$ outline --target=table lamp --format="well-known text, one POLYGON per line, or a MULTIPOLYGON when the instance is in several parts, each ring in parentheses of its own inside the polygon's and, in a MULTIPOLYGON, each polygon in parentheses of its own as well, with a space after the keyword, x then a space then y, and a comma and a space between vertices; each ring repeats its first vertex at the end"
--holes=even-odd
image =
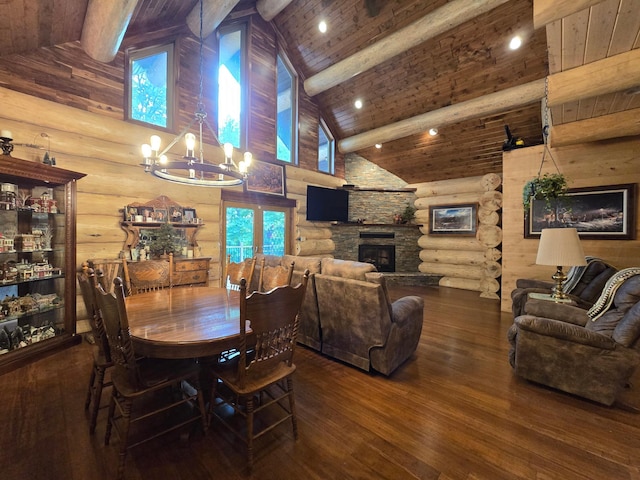
POLYGON ((555 284, 552 290, 551 298, 555 301, 563 300, 568 297, 563 291, 563 283, 567 278, 563 270, 563 266, 582 266, 586 265, 586 261, 583 249, 581 245, 576 228, 552 228, 548 229, 542 229, 536 260, 536 264, 541 265, 554 265, 558 268, 552 278, 555 284))

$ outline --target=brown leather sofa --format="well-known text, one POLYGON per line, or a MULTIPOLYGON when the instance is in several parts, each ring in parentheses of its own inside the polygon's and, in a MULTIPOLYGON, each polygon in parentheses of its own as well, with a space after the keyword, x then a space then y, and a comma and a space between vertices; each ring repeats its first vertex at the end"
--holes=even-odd
POLYGON ((530 299, 525 306, 525 314, 517 317, 507 333, 510 344, 509 361, 515 372, 520 377, 607 405, 612 405, 640 363, 640 268, 628 268, 620 271, 607 282, 601 296, 589 311, 573 306, 535 299, 530 299))
MULTIPOLYGON (((374 370, 388 376, 410 357, 417 347, 422 329, 424 302, 420 296, 406 296, 391 303, 383 275, 372 264, 328 258, 306 257, 286 255, 282 257, 258 254, 257 265, 264 256, 265 265, 289 265, 294 262, 293 284, 297 282, 307 268, 310 274, 306 295, 301 309, 298 342, 340 360, 367 371, 374 370)), ((254 280, 260 273, 255 272, 254 280)))

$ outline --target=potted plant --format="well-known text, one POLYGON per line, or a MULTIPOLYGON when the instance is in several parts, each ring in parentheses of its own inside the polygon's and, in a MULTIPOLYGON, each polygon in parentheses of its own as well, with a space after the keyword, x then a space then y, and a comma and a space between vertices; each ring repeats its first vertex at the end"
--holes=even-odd
POLYGON ((161 225, 157 232, 155 239, 153 239, 149 245, 149 250, 152 255, 156 257, 160 257, 172 253, 177 254, 181 249, 179 236, 175 228, 170 224, 166 223, 166 224, 161 225))
POLYGON ((545 174, 541 177, 539 176, 529 181, 524 185, 523 192, 523 206, 526 214, 530 210, 531 200, 544 200, 547 208, 552 208, 552 201, 565 195, 567 191, 568 187, 567 181, 563 174, 558 173, 556 174, 545 174))
POLYGON ((407 203, 407 205, 401 215, 402 223, 404 224, 409 223, 414 220, 415 216, 415 213, 417 209, 413 206, 411 204, 407 203))

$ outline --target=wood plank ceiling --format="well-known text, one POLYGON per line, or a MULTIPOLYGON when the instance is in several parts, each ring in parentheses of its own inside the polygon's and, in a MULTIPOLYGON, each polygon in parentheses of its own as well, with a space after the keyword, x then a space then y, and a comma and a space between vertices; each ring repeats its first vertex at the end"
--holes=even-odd
MULTIPOLYGON (((534 0, 450 0, 264 0, 205 1, 209 10, 235 7, 230 16, 265 12, 265 4, 279 12, 271 21, 301 79, 300 84, 339 62, 346 61, 367 47, 379 44, 402 28, 415 29, 415 23, 426 16, 436 16, 446 8, 496 6, 457 25, 448 26, 430 38, 313 96, 338 143, 387 126, 451 106, 467 106, 465 102, 543 79, 550 73, 563 72, 640 47, 640 0, 577 1, 583 10, 534 29, 534 0), (508 42, 516 33, 523 38, 523 46, 514 52, 508 48, 508 42), (321 34, 316 26, 321 19, 328 23, 328 33, 321 34), (354 108, 355 99, 363 100, 362 110, 354 108)), ((453 118, 441 125, 424 126, 438 128, 439 134, 433 137, 423 130, 384 143, 380 150, 369 144, 357 148, 355 152, 411 183, 472 176, 501 171, 505 124, 528 145, 542 142, 542 108, 537 98, 518 106, 506 106, 460 121, 453 118)), ((0 5, 0 47, 2 55, 27 54, 40 48, 80 41, 85 15, 93 0, 4 0, 0 5)), ((184 28, 198 0, 138 0, 125 33, 124 45, 148 35, 184 28)), ((552 108, 553 123, 559 126, 621 111, 634 112, 640 105, 640 96, 626 88, 620 91, 570 101, 552 108)), ((571 10, 571 2, 563 0, 559 4, 571 10)), ((535 0, 539 4, 549 4, 550 0, 535 0)))

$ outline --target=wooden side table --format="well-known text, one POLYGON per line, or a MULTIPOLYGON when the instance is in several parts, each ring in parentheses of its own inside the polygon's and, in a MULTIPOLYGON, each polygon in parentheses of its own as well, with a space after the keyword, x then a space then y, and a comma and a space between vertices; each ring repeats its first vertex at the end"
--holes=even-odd
POLYGON ((534 299, 549 301, 556 303, 559 303, 573 305, 578 305, 575 301, 569 298, 563 299, 556 299, 552 298, 551 294, 535 293, 529 293, 528 296, 529 298, 534 299))

